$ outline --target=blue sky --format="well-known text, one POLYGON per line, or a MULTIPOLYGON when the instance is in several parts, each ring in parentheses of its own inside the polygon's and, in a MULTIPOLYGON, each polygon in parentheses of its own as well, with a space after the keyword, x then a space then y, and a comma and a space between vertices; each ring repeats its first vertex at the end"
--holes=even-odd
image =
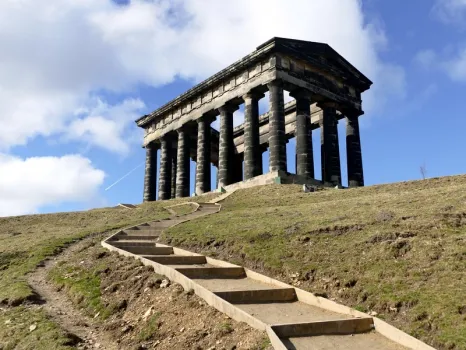
MULTIPOLYGON (((329 43, 375 83, 371 91, 363 95, 363 107, 367 113, 361 119, 361 134, 366 185, 417 179, 421 177, 419 169, 424 163, 429 177, 466 173, 463 151, 466 147, 465 91, 466 77, 466 0, 287 0, 224 0, 182 0, 132 1, 90 0, 74 1, 50 0, 45 5, 33 0, 0 2, 0 178, 0 216, 58 211, 79 210, 125 202, 138 203, 142 198, 145 153, 141 146, 143 133, 133 124, 136 118, 157 108, 212 74, 252 51, 258 45, 274 36, 278 36, 329 43), (105 189, 133 169, 132 173, 109 190, 105 189)), ((346 163, 344 143, 344 121, 339 124, 343 178, 346 183, 346 163)), ((318 133, 314 133, 315 167, 320 177, 318 133)), ((290 170, 294 169, 294 141, 288 144, 290 170)), ((236 123, 241 123, 241 113, 237 113, 236 123)), ((260 107, 267 108, 265 99, 260 107)))

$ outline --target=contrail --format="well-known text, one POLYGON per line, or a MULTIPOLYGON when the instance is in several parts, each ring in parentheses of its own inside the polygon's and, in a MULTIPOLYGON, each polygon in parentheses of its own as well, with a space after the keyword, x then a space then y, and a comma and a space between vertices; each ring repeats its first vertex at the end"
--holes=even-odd
POLYGON ((106 191, 108 190, 117 184, 122 180, 132 173, 133 172, 138 168, 144 164, 146 163, 144 162, 143 162, 126 174, 109 186, 104 190, 106 191))

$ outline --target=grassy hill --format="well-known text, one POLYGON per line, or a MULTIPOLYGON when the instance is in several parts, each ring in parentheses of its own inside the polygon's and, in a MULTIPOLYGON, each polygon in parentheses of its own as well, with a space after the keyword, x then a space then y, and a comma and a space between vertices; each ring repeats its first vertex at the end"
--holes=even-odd
MULTIPOLYGON (((273 185, 237 191, 223 202, 223 209, 220 213, 169 229, 162 238, 166 242, 227 260, 262 272, 299 287, 364 311, 370 312, 439 349, 466 349, 466 175, 344 190, 329 189, 305 194, 298 185, 273 185)), ((100 209, 84 212, 0 218, 0 340, 13 339, 25 344, 32 344, 39 339, 50 348, 65 349, 69 341, 57 325, 50 321, 40 308, 29 308, 27 303, 37 298, 27 283, 27 275, 45 258, 58 253, 66 245, 94 233, 111 231, 117 228, 168 216, 163 207, 180 201, 145 203, 140 210, 100 209), (31 320, 44 326, 31 333, 27 327, 31 320), (10 320, 15 320, 16 327, 11 327, 10 320)))
POLYGON ((299 185, 274 185, 241 190, 226 199, 220 213, 170 229, 165 233, 164 241, 264 272, 284 281, 364 311, 370 312, 439 349, 466 349, 466 175, 344 190, 324 190, 314 193, 303 193, 299 185))
MULTIPOLYGON (((179 199, 168 202, 159 202, 145 203, 137 210, 132 210, 121 208, 113 208, 95 209, 90 211, 23 216, 0 218, 0 348, 5 350, 12 349, 8 344, 16 344, 15 349, 69 349, 70 338, 55 324, 46 315, 42 309, 28 306, 39 303, 38 297, 28 284, 27 277, 43 260, 57 254, 66 246, 90 235, 108 232, 109 234, 120 228, 138 224, 144 222, 168 217, 169 213, 163 208, 168 205, 185 202, 190 199, 179 199), (42 324, 34 333, 29 331, 29 324, 42 324)), ((217 195, 211 195, 203 196, 201 200, 206 200, 217 195)))

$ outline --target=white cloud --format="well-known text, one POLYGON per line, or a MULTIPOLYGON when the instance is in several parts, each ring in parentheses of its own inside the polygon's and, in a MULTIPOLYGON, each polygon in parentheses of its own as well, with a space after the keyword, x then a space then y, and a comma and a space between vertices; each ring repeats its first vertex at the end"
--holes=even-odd
POLYGON ((432 9, 432 14, 438 19, 443 22, 447 24, 453 24, 463 26, 466 24, 466 0, 437 0, 432 9))
POLYGON ((436 62, 437 55, 435 51, 431 49, 425 49, 427 50, 422 50, 417 53, 414 58, 414 62, 422 67, 428 69, 432 67, 436 62))
POLYGON ((2 175, 0 183, 0 216, 17 215, 37 212, 40 207, 50 204, 57 204, 63 202, 85 202, 91 199, 96 195, 98 187, 102 184, 105 176, 104 172, 93 167, 89 159, 76 155, 69 155, 61 157, 36 157, 24 159, 0 153, 0 171, 2 175))
MULTIPOLYGON (((135 98, 109 104, 104 97, 109 92, 116 96, 134 95, 137 87, 145 85, 159 87, 179 77, 195 82, 202 80, 252 51, 258 45, 275 36, 279 36, 328 43, 371 79, 375 83, 371 91, 363 96, 366 112, 382 111, 387 98, 403 98, 405 90, 404 72, 401 67, 382 60, 379 53, 389 48, 388 38, 379 24, 367 22, 362 11, 361 0, 296 0, 285 2, 281 0, 132 0, 129 5, 120 6, 109 0, 2 0, 0 6, 0 150, 6 152, 18 145, 25 145, 39 135, 62 142, 79 141, 90 147, 99 147, 125 156, 136 140, 133 120, 143 113, 145 103, 135 98)), ((88 164, 71 173, 67 172, 68 163, 62 158, 52 158, 57 176, 44 171, 36 171, 35 176, 21 176, 23 187, 35 193, 30 200, 17 185, 18 196, 1 197, 0 209, 15 212, 30 212, 47 203, 77 198, 73 191, 54 192, 51 179, 66 182, 81 170, 91 174, 99 172, 88 164)), ((3 166, 27 167, 49 161, 49 157, 23 160, 2 154, 3 166)), ((9 182, 1 176, 0 189, 11 188, 9 182)), ((242 120, 239 113, 236 121, 242 120)))
POLYGON ((466 46, 458 46, 454 48, 447 47, 439 53, 431 49, 423 50, 417 53, 414 58, 414 62, 420 65, 421 68, 431 71, 440 71, 447 75, 452 81, 461 82, 466 82, 466 46))
MULTIPOLYGON (((77 111, 77 118, 72 121, 65 131, 65 138, 72 140, 78 140, 87 142, 91 146, 96 146, 125 155, 129 152, 128 139, 132 138, 131 132, 137 128, 135 127, 129 129, 127 124, 132 123, 141 115, 141 111, 145 106, 141 100, 137 99, 127 99, 120 103, 115 105, 109 105, 101 100, 96 98, 88 109, 82 109, 77 111)), ((142 130, 139 130, 138 136, 140 136, 139 141, 142 139, 142 130)))
MULTIPOLYGON (((401 97, 404 92, 404 73, 401 68, 381 60, 378 51, 387 48, 387 39, 380 27, 365 21, 359 0, 319 0, 296 0, 285 6, 281 0, 235 0, 228 1, 206 0, 167 0, 153 1, 133 0, 128 6, 120 6, 108 0, 62 1, 9 0, 0 2, 0 40, 2 47, 0 54, 0 124, 7 126, 0 129, 0 148, 7 149, 15 145, 23 145, 38 135, 50 136, 62 133, 70 124, 79 129, 74 135, 79 136, 79 131, 83 132, 87 143, 106 147, 96 123, 107 124, 122 123, 128 125, 128 121, 93 118, 73 123, 76 110, 91 104, 96 91, 130 92, 138 84, 160 86, 178 77, 200 81, 251 51, 259 44, 274 36, 279 36, 326 42, 331 45, 375 82, 373 90, 364 96, 366 109, 370 112, 381 105, 381 100, 387 96, 401 97)), ((123 134, 117 134, 119 144, 112 149, 118 152, 126 152, 128 145, 123 134)))
POLYGON ((446 71, 448 75, 452 80, 462 82, 466 82, 466 47, 461 47, 453 56, 441 63, 442 68, 446 71))

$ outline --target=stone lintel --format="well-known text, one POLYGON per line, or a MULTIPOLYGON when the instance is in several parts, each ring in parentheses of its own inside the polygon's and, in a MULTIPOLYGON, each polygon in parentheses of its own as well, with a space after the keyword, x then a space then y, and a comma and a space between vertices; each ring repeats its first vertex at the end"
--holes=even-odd
POLYGON ((144 136, 144 145, 146 145, 152 141, 160 138, 167 133, 177 129, 186 123, 192 120, 196 120, 204 115, 216 110, 235 99, 241 99, 245 94, 254 89, 262 86, 275 79, 276 69, 270 69, 251 78, 246 82, 237 86, 233 89, 225 92, 205 104, 202 104, 196 108, 185 114, 176 120, 144 136))
POLYGON ((292 75, 287 72, 279 69, 276 73, 276 77, 284 82, 285 89, 289 90, 293 90, 300 87, 310 91, 315 101, 320 99, 329 100, 333 101, 339 105, 338 109, 354 109, 362 114, 361 101, 357 101, 353 99, 346 98, 342 96, 332 92, 318 85, 303 77, 298 78, 292 75))

